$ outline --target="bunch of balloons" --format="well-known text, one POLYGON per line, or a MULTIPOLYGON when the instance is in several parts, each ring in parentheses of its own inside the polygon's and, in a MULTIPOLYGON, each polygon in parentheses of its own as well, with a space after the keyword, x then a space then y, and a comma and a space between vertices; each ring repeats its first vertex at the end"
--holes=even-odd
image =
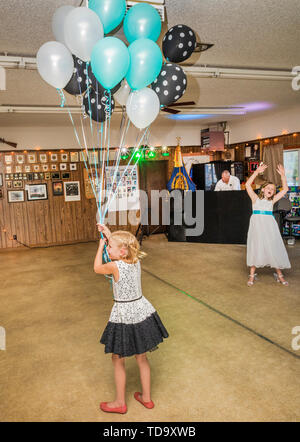
POLYGON ((162 48, 166 61, 163 65, 163 55, 156 42, 161 32, 161 19, 156 9, 148 3, 135 4, 126 14, 126 0, 89 0, 87 7, 62 6, 55 11, 52 21, 52 28, 56 41, 50 41, 41 46, 37 54, 37 67, 42 78, 53 87, 64 90, 73 95, 81 95, 84 112, 97 122, 102 122, 112 114, 114 106, 113 95, 120 105, 124 107, 131 122, 139 129, 147 128, 157 117, 161 107, 172 103, 180 98, 186 90, 187 79, 181 67, 175 64, 185 60, 191 55, 196 45, 195 33, 186 25, 178 25, 170 29, 164 37, 162 48), (122 23, 125 36, 129 44, 127 47, 121 39, 107 35, 122 23))
POLYGON ((145 128, 150 125, 158 115, 160 108, 160 103, 156 93, 151 89, 146 89, 158 76, 161 70, 163 59, 160 48, 156 43, 161 31, 161 21, 157 10, 149 4, 138 4, 132 7, 125 16, 126 8, 126 0, 90 0, 87 7, 62 6, 55 11, 52 21, 52 29, 56 40, 45 43, 39 50, 37 54, 37 64, 38 70, 43 79, 52 86, 58 89, 64 89, 72 95, 84 95, 83 100, 84 111, 95 121, 102 122, 108 116, 104 110, 109 100, 110 115, 113 110, 113 101, 112 94, 117 93, 116 98, 121 105, 126 107, 127 114, 134 125, 140 129, 145 128), (124 18, 123 26, 125 35, 129 43, 128 47, 118 38, 106 35, 121 24, 124 18))

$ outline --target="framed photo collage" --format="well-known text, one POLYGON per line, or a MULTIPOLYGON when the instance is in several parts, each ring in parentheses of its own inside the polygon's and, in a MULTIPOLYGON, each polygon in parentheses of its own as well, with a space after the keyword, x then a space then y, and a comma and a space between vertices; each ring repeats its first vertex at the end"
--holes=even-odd
MULTIPOLYGON (((61 152, 29 151, 27 152, 2 152, 0 158, 0 199, 5 198, 4 188, 6 188, 8 203, 42 200, 48 199, 48 192, 51 192, 53 196, 64 196, 66 201, 76 201, 80 200, 80 181, 72 181, 75 172, 79 170, 78 164, 81 159, 79 151, 61 152)), ((77 179, 77 172, 75 176, 77 179)))

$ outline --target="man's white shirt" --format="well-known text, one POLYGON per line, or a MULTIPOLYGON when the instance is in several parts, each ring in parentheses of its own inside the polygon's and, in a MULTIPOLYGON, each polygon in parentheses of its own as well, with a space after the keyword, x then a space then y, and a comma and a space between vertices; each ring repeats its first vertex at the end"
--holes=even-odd
POLYGON ((230 178, 228 183, 223 182, 221 178, 219 181, 218 181, 214 190, 217 191, 237 190, 240 190, 240 181, 237 177, 230 175, 230 178))

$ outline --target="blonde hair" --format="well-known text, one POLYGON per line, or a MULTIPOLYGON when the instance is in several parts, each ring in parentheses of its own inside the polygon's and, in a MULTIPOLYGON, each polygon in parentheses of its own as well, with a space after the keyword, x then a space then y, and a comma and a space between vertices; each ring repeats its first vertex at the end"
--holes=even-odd
POLYGON ((139 261, 138 260, 146 256, 146 253, 142 252, 140 249, 140 245, 135 236, 131 233, 127 231, 116 231, 111 234, 111 238, 115 240, 118 244, 121 249, 123 247, 127 249, 127 255, 123 257, 131 263, 135 263, 139 261))
POLYGON ((263 184, 260 189, 258 196, 261 199, 265 198, 264 197, 264 193, 262 191, 265 187, 269 185, 273 185, 274 187, 274 193, 272 197, 270 198, 268 198, 268 200, 272 200, 274 197, 276 193, 276 185, 272 182, 267 182, 263 184))

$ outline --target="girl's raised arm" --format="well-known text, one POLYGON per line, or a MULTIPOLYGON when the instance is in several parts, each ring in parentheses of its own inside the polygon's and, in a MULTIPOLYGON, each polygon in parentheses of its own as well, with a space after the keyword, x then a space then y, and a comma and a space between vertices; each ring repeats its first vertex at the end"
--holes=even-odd
POLYGON ((258 175, 259 173, 263 173, 264 171, 268 166, 263 164, 261 164, 250 177, 247 181, 245 186, 248 194, 251 199, 253 204, 254 204, 258 197, 256 193, 254 192, 252 188, 252 184, 254 180, 258 175))
POLYGON ((282 185, 283 189, 274 196, 273 200, 273 204, 274 204, 278 201, 288 192, 289 188, 287 184, 287 179, 286 179, 284 167, 280 164, 279 163, 276 170, 281 176, 282 185))
POLYGON ((95 273, 102 274, 109 274, 113 275, 115 280, 118 280, 119 274, 118 268, 115 262, 113 262, 103 263, 103 252, 106 241, 107 240, 100 239, 99 246, 95 257, 94 264, 94 269, 95 273))

